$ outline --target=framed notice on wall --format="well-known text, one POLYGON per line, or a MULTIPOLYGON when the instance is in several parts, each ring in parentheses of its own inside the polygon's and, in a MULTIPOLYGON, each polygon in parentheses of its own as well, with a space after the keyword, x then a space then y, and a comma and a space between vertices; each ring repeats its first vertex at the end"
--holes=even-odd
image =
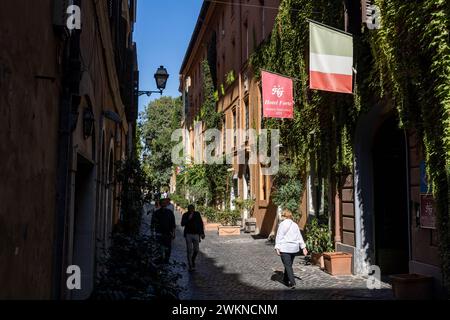
POLYGON ((426 166, 424 161, 421 161, 420 166, 420 227, 428 229, 436 229, 436 207, 435 200, 432 194, 431 188, 430 188, 426 171, 426 166))
POLYGON ((436 229, 436 210, 435 201, 432 195, 430 194, 421 194, 420 197, 420 224, 421 228, 434 229, 436 229))

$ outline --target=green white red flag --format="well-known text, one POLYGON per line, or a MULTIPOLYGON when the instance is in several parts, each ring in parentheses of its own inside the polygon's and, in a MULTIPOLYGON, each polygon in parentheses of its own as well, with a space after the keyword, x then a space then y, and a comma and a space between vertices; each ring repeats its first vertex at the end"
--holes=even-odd
POLYGON ((329 27, 310 21, 310 89, 314 89, 342 93, 353 93, 353 39, 351 35, 345 33, 329 27))

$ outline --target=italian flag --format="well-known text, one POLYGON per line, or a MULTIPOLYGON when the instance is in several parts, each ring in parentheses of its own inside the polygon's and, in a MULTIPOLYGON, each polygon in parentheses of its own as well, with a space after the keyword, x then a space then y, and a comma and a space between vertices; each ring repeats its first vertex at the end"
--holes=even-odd
POLYGON ((342 93, 353 93, 353 40, 352 36, 334 29, 312 22, 310 22, 310 89, 314 89, 342 93))

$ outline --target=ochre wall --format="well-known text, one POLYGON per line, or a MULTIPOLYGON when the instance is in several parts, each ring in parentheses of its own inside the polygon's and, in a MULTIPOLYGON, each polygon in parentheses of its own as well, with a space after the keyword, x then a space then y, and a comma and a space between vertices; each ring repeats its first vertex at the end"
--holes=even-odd
POLYGON ((58 68, 57 52, 61 49, 57 45, 52 27, 51 0, 32 1, 26 0, 3 1, 0 13, 0 178, 0 299, 19 297, 24 299, 49 298, 51 294, 51 285, 54 218, 56 199, 55 195, 57 156, 59 93, 60 84, 58 68), (52 77, 54 81, 36 78, 39 76, 52 77), (16 23, 19 21, 27 21, 27 23, 16 23))

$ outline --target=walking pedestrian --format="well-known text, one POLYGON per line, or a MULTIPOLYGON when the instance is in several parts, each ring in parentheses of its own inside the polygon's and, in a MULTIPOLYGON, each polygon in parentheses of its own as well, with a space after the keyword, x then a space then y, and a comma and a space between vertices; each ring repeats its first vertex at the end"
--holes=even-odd
POLYGON ((302 250, 305 257, 308 253, 306 246, 297 223, 294 222, 292 213, 288 210, 284 210, 282 216, 283 221, 279 224, 275 242, 275 249, 277 253, 281 258, 285 269, 284 274, 283 281, 288 288, 295 289, 296 284, 294 276, 293 268, 292 268, 295 256, 302 250))
POLYGON ((163 200, 166 201, 167 205, 166 208, 170 210, 175 213, 175 209, 173 204, 172 203, 170 198, 168 197, 163 200))
POLYGON ((175 238, 175 229, 176 231, 175 217, 173 211, 167 208, 168 202, 165 198, 161 203, 161 208, 157 210, 153 214, 151 224, 151 228, 154 234, 157 241, 161 247, 162 262, 168 264, 171 254, 172 246, 172 242, 175 238))
POLYGON ((156 191, 154 194, 154 200, 156 201, 160 201, 161 199, 161 195, 160 191, 156 191))
POLYGON ((154 204, 150 204, 151 206, 150 210, 147 213, 147 215, 152 214, 152 215, 158 210, 161 208, 160 201, 161 200, 156 200, 154 204))
POLYGON ((184 235, 186 243, 187 249, 187 256, 189 271, 195 271, 195 261, 197 256, 199 252, 199 245, 201 240, 205 238, 204 227, 203 221, 199 212, 195 210, 195 206, 191 204, 188 207, 188 211, 183 214, 181 224, 184 228, 184 235))

